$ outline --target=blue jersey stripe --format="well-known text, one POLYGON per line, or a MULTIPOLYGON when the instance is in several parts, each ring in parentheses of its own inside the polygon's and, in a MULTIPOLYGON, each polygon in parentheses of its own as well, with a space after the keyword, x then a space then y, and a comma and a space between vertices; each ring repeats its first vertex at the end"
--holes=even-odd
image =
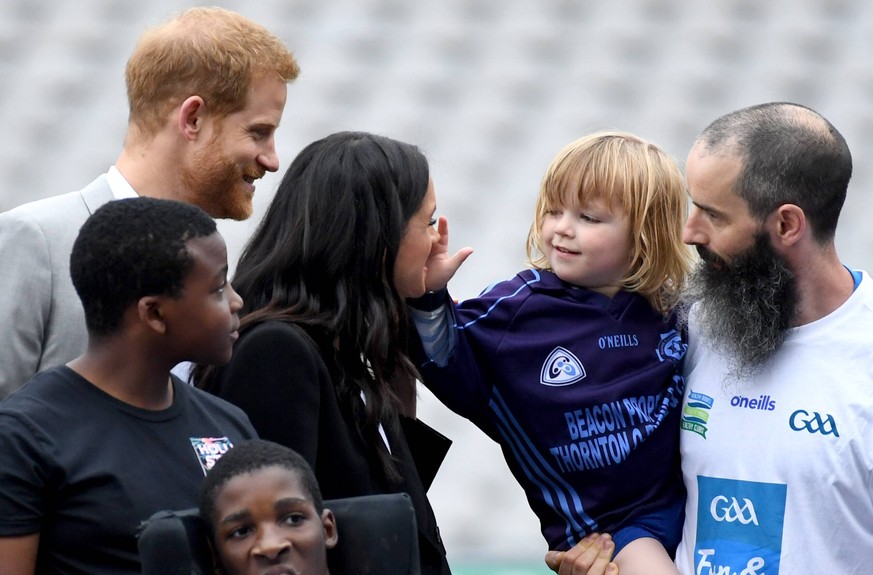
MULTIPOLYGON (((503 412, 501 416, 503 420, 514 432, 518 439, 517 443, 532 455, 527 459, 536 459, 531 463, 540 465, 544 475, 549 475, 551 479, 546 478, 553 483, 556 491, 560 492, 559 483, 573 501, 573 507, 568 512, 576 512, 581 516, 581 520, 587 525, 589 530, 593 531, 598 529, 596 521, 585 513, 584 506, 575 489, 568 483, 561 476, 541 455, 510 411, 498 390, 495 389, 491 408, 500 415, 497 410, 503 412)), ((577 529, 586 530, 580 527, 578 521, 573 520, 577 529)), ((566 500, 566 495, 561 497, 566 500)))
MULTIPOLYGON (((499 305, 505 300, 513 298, 529 286, 540 281, 540 275, 538 271, 532 268, 531 271, 534 276, 532 279, 528 280, 511 294, 499 298, 482 314, 474 319, 462 325, 455 325, 456 329, 463 330, 473 325, 480 320, 486 317, 499 305)), ((488 290, 482 294, 487 293, 488 290)))
POLYGON ((534 446, 508 408, 496 388, 493 398, 489 404, 496 417, 495 423, 506 444, 513 452, 516 460, 530 481, 540 489, 544 500, 566 523, 567 542, 571 547, 577 543, 580 535, 584 536, 590 532, 599 530, 596 522, 584 512, 584 507, 577 493, 548 463, 534 446))

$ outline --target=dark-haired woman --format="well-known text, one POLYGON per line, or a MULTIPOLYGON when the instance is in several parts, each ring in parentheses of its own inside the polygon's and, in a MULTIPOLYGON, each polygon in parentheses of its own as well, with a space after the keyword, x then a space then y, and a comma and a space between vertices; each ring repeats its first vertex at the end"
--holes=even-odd
MULTIPOLYGON (((405 491, 413 500, 419 526, 422 573, 450 573, 426 490, 449 445, 447 440, 414 418, 416 370, 406 351, 411 326, 404 300, 425 294, 428 256, 439 246, 440 257, 447 257, 440 233, 434 228, 435 194, 426 159, 415 146, 367 133, 341 132, 315 142, 303 149, 288 169, 262 222, 244 249, 232 283, 245 300, 239 337, 230 364, 218 370, 195 370, 197 385, 245 409, 261 438, 281 443, 301 453, 314 469, 325 498, 405 491)), ((464 250, 450 258, 457 267, 470 252, 464 250)), ((446 239, 444 218, 439 228, 446 239)))

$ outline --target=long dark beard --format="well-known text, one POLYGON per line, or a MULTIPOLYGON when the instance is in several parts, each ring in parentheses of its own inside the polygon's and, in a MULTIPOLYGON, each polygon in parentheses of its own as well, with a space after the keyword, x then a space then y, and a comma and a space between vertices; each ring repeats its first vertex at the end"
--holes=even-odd
POLYGON ((683 296, 685 315, 694 303, 694 316, 701 335, 715 349, 729 358, 732 377, 747 377, 756 374, 781 346, 796 314, 798 297, 795 278, 784 259, 775 252, 765 234, 757 233, 753 246, 728 262, 702 246, 696 247, 702 260, 690 277, 683 296))

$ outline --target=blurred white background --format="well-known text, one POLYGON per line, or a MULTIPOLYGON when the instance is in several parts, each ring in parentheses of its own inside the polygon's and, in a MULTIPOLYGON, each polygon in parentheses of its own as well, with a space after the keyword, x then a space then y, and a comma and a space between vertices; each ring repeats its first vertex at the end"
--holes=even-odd
MULTIPOLYGON (((868 161, 873 148, 873 4, 860 0, 447 0, 230 0, 210 2, 246 14, 280 36, 298 57, 302 75, 289 87, 287 108, 276 140, 283 169, 258 184, 255 216, 245 223, 220 222, 232 263, 266 207, 285 167, 304 145, 336 130, 368 130, 418 144, 430 159, 440 213, 449 217, 453 249, 468 245, 476 249, 451 285, 454 296, 464 298, 524 267, 524 244, 541 175, 560 147, 589 131, 606 128, 632 131, 660 144, 682 163, 697 133, 720 114, 754 103, 784 99, 808 105, 828 117, 845 136, 855 157, 855 173, 838 234, 838 245, 845 264, 873 271, 873 226, 868 224, 872 169, 868 161)), ((81 188, 112 165, 122 145, 127 116, 123 74, 127 58, 142 30, 197 2, 179 0, 0 0, 0 174, 0 211, 31 200, 81 188)), ((522 494, 509 475, 498 448, 473 427, 445 409, 424 392, 420 416, 456 441, 430 493, 453 566, 501 564, 540 566, 546 547, 522 494)), ((27 294, 4 294, 26 300, 27 294)))

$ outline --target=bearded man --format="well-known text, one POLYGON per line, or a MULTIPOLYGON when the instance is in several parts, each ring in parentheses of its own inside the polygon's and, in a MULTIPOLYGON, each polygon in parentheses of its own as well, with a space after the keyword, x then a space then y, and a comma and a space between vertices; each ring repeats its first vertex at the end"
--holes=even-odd
POLYGON ((839 258, 833 241, 852 170, 851 154, 842 135, 825 118, 807 107, 786 103, 770 103, 742 109, 719 118, 702 132, 688 155, 686 167, 688 189, 693 205, 682 239, 696 247, 702 259, 687 289, 689 345, 685 369, 687 385, 681 424, 681 461, 688 495, 682 541, 675 560, 681 573, 791 574, 796 573, 869 574, 873 540, 873 345, 873 282, 867 273, 846 268, 839 258))
POLYGON ((140 195, 195 204, 214 218, 245 219, 251 215, 256 179, 279 168, 274 137, 285 107, 288 85, 300 72, 294 56, 277 37, 258 24, 234 12, 220 8, 192 8, 143 33, 126 67, 129 120, 124 146, 114 166, 82 190, 31 202, 0 214, 0 259, 3 263, 0 290, 5 296, 0 306, 0 316, 5 320, 6 336, 0 350, 0 401, 38 372, 67 362, 82 354, 88 341, 83 310, 70 278, 69 260, 74 240, 87 217, 107 201, 140 195))

